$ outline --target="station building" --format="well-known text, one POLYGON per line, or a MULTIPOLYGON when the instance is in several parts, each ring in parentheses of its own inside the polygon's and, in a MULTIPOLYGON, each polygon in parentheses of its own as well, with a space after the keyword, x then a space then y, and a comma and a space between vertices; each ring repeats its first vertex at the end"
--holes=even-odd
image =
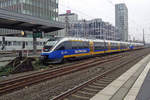
MULTIPOLYGON (((11 11, 22 14, 30 15, 36 17, 43 19, 45 19, 49 21, 58 21, 58 0, 0 0, 0 8, 11 11)), ((16 35, 16 36, 20 34, 21 32, 16 30, 4 29, 0 29, 0 34, 3 35, 16 35)), ((48 36, 52 34, 52 33, 48 33, 49 34, 45 34, 48 36)), ((28 34, 28 36, 32 35, 33 34, 28 34)), ((54 35, 56 32, 53 33, 54 35)), ((28 33, 30 33, 29 31, 28 33)))

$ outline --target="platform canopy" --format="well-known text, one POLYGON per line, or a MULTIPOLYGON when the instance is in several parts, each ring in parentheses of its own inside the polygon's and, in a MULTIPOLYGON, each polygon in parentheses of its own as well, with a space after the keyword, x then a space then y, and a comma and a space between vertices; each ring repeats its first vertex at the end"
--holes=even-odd
POLYGON ((43 19, 39 18, 24 14, 20 14, 18 13, 12 12, 2 9, 0 9, 0 28, 14 29, 17 30, 31 31, 38 30, 45 32, 45 33, 54 31, 62 29, 65 27, 64 24, 64 23, 53 21, 43 19))

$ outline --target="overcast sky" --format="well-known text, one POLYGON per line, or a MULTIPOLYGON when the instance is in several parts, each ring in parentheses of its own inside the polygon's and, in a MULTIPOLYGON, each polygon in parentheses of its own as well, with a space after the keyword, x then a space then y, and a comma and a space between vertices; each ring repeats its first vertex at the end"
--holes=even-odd
POLYGON ((59 0, 59 13, 65 13, 68 9, 72 10, 73 13, 77 13, 78 14, 80 19, 86 19, 103 18, 101 19, 107 22, 109 22, 114 25, 115 25, 115 8, 114 4, 119 3, 126 3, 127 7, 128 7, 129 17, 129 35, 130 33, 131 37, 134 37, 139 40, 139 39, 142 40, 142 28, 146 29, 145 30, 146 38, 146 40, 150 42, 150 35, 146 35, 149 34, 150 34, 150 0, 59 0))

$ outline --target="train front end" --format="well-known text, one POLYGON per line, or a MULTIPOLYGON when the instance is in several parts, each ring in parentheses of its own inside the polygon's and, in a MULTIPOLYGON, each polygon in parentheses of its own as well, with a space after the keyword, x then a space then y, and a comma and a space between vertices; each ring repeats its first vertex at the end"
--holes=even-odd
POLYGON ((41 55, 41 60, 44 62, 51 62, 56 60, 56 55, 54 54, 55 50, 56 47, 60 40, 60 38, 51 38, 53 39, 49 39, 48 42, 47 40, 43 47, 41 55))

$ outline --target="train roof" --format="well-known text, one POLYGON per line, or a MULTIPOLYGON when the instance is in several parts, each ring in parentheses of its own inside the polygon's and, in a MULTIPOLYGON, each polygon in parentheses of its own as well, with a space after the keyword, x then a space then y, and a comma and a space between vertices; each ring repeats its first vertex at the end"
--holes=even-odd
POLYGON ((136 43, 130 42, 118 41, 108 40, 96 39, 92 39, 84 38, 70 37, 66 37, 62 38, 63 40, 64 41, 68 40, 81 41, 89 41, 100 42, 104 42, 105 40, 105 42, 118 43, 130 44, 137 45, 143 45, 143 43, 136 43))
MULTIPOLYGON (((82 38, 72 37, 57 37, 55 38, 60 38, 62 42, 63 41, 71 40, 80 41, 86 41, 90 42, 88 41, 99 42, 105 42, 103 41, 107 42, 116 43, 121 43, 135 45, 145 45, 142 43, 135 43, 131 42, 117 41, 109 40, 95 39, 82 38)), ((33 38, 25 37, 12 37, 6 36, 5 39, 7 41, 33 41, 33 38)), ((48 38, 37 38, 37 41, 41 41, 41 42, 49 40, 48 38)), ((2 41, 2 37, 4 36, 0 36, 0 41, 2 41)))

